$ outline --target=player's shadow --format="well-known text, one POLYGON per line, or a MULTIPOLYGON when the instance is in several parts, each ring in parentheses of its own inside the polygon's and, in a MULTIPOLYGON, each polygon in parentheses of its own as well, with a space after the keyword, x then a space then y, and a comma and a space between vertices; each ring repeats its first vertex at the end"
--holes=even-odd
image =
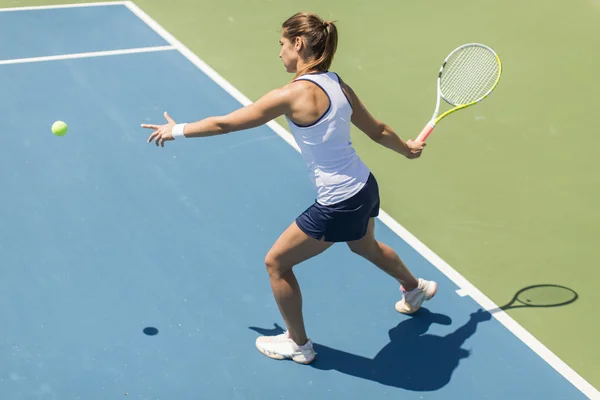
MULTIPOLYGON (((377 382, 389 386, 415 391, 435 391, 445 386, 450 380, 454 370, 458 367, 460 360, 468 357, 471 352, 461 347, 465 341, 475 333, 478 323, 490 320, 491 314, 481 310, 473 313, 467 323, 446 336, 439 336, 426 333, 432 324, 450 325, 453 321, 445 314, 433 313, 423 307, 409 319, 403 321, 389 331, 390 342, 372 358, 357 355, 316 343, 313 345, 318 356, 311 366, 321 370, 335 370, 348 375, 377 382)), ((249 328, 263 335, 272 335, 282 333, 283 329, 276 324, 274 329, 249 328)))

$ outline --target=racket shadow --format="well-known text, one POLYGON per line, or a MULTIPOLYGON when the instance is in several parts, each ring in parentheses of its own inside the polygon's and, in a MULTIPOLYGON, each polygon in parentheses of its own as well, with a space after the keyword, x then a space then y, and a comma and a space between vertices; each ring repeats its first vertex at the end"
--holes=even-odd
MULTIPOLYGON (((309 366, 321 370, 335 370, 341 373, 358 378, 373 381, 388 386, 414 391, 436 391, 449 383, 453 373, 462 359, 469 357, 471 351, 461 348, 465 341, 475 333, 478 323, 491 320, 491 314, 482 310, 472 313, 468 322, 444 337, 426 333, 433 324, 452 325, 451 317, 422 308, 410 318, 401 322, 389 331, 390 342, 385 346, 372 358, 354 354, 318 343, 314 343, 314 348, 317 353, 317 359, 309 366)), ((282 333, 283 329, 276 325, 274 329, 249 328, 259 333, 268 335, 282 333)))
POLYGON ((565 286, 554 284, 538 284, 525 287, 516 292, 512 299, 505 305, 487 311, 492 314, 518 308, 548 308, 564 306, 571 304, 578 300, 579 296, 576 291, 565 286))

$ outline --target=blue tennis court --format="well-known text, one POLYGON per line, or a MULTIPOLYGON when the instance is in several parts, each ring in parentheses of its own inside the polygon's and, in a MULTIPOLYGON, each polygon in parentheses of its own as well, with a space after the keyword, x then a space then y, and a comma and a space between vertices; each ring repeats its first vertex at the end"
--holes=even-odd
POLYGON ((0 12, 0 37, 7 38, 0 43, 0 107, 5 125, 0 155, 1 178, 0 217, 0 398, 8 400, 59 399, 383 399, 575 399, 589 397, 575 385, 579 376, 559 372, 470 296, 457 293, 462 288, 379 219, 377 225, 378 238, 395 249, 416 274, 440 283, 438 294, 417 316, 400 315, 393 308, 400 295, 396 282, 340 244, 295 269, 304 295, 304 310, 308 333, 316 344, 317 360, 309 366, 271 360, 259 353, 253 345, 258 333, 277 333, 283 324, 273 298, 263 260, 274 240, 315 198, 299 153, 268 126, 213 138, 168 142, 164 149, 145 142, 150 132, 139 127, 141 123, 162 123, 165 110, 177 121, 190 121, 235 110, 241 103, 186 54, 131 3, 100 6, 53 8, 0 12), (63 137, 53 136, 49 128, 56 119, 69 123, 69 133, 63 137))

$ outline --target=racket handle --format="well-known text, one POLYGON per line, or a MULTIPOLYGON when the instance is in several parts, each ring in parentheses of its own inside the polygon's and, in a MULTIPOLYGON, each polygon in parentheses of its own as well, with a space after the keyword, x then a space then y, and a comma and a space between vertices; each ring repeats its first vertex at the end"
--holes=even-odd
POLYGON ((433 131, 434 127, 431 123, 427 123, 427 124, 415 140, 416 141, 424 142, 426 139, 430 134, 433 131))

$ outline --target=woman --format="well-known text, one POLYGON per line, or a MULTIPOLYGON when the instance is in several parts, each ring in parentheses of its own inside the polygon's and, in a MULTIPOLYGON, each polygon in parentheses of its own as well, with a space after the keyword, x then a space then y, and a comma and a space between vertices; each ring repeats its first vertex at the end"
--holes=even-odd
POLYGON ((352 252, 365 258, 399 281, 403 295, 395 308, 402 313, 412 313, 419 309, 423 301, 431 299, 436 294, 437 286, 435 282, 415 278, 392 249, 374 239, 374 218, 378 215, 380 202, 377 181, 352 148, 349 128, 352 123, 376 142, 410 159, 418 158, 426 144, 409 140, 405 142, 388 126, 372 117, 350 86, 342 81, 337 74, 329 71, 337 46, 337 28, 333 22, 324 20, 312 13, 297 13, 282 24, 280 57, 289 73, 296 73, 292 83, 271 91, 254 103, 224 116, 211 117, 192 123, 176 123, 165 113, 167 123, 163 125, 142 124, 153 131, 147 140, 163 147, 166 141, 223 134, 256 127, 284 114, 308 167, 317 195, 316 201, 295 220, 280 236, 266 255, 265 262, 274 296, 287 328, 283 335, 257 337, 256 346, 264 354, 275 359, 289 359, 306 365, 315 359, 312 341, 307 338, 303 321, 301 292, 292 267, 323 252, 336 242, 346 242, 352 252))

